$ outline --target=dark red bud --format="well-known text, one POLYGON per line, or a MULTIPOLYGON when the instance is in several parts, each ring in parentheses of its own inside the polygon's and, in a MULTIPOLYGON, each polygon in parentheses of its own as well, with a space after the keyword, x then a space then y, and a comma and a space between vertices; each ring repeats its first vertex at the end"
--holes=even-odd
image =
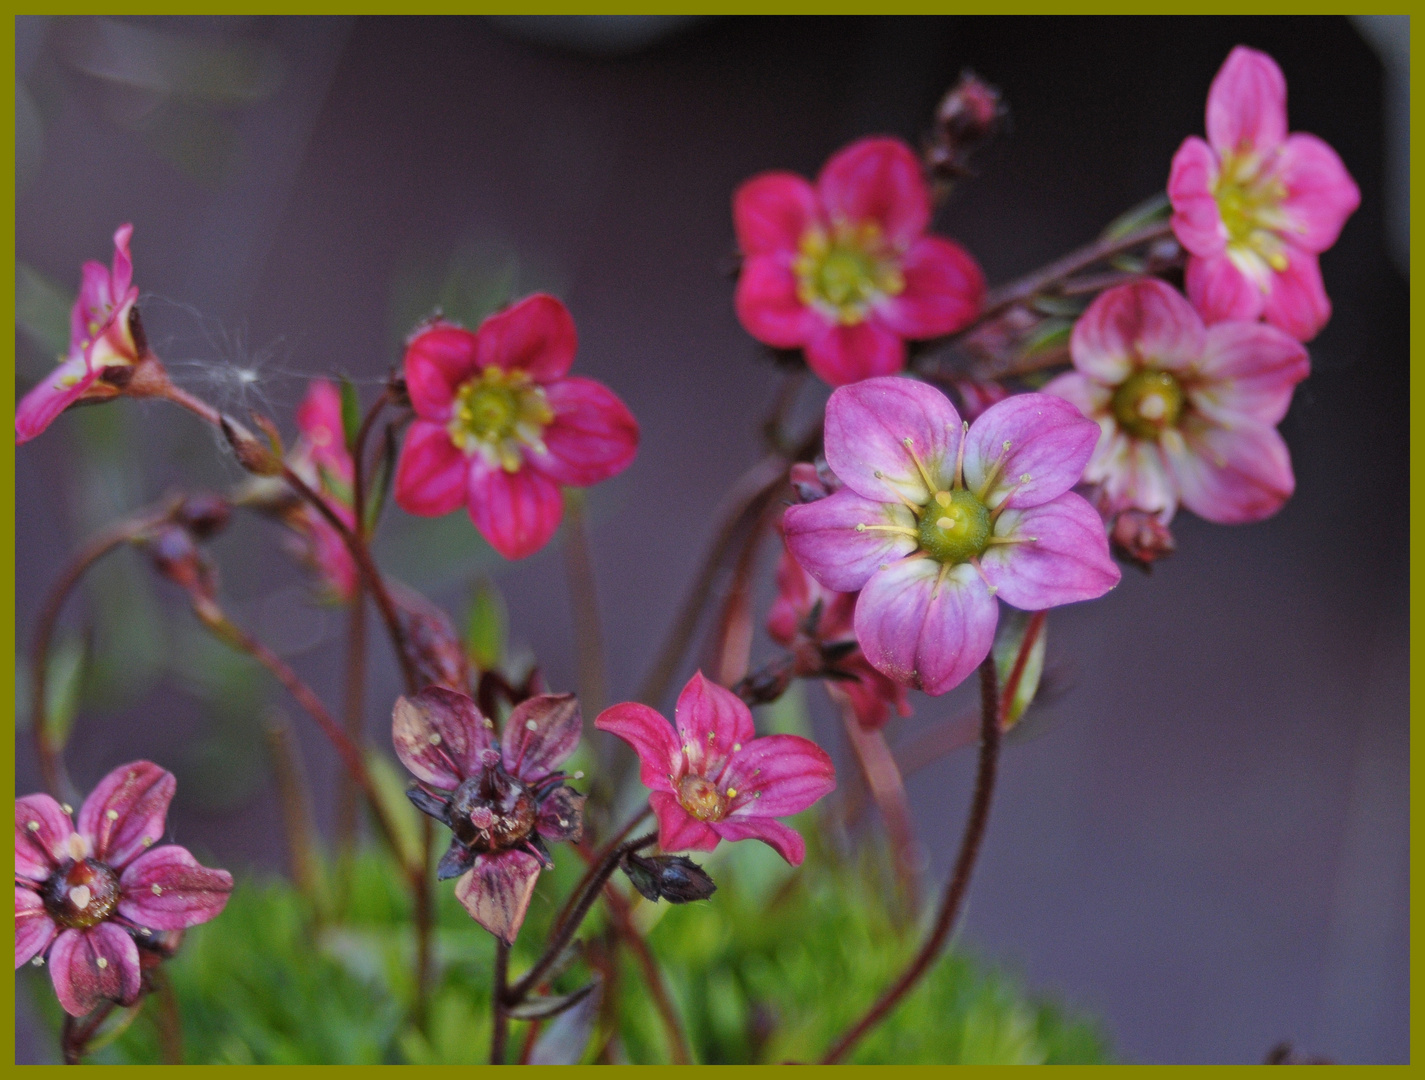
POLYGON ((1145 570, 1149 570, 1154 562, 1175 552, 1175 540, 1169 528, 1159 520, 1157 516, 1137 509, 1129 509, 1120 513, 1114 522, 1110 535, 1115 550, 1122 556, 1145 570))

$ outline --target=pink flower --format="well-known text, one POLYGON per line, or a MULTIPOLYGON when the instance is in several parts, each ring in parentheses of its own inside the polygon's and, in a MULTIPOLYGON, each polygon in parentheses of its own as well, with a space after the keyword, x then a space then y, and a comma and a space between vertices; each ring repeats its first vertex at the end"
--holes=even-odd
POLYGON ((17 446, 37 436, 66 408, 80 399, 101 399, 116 396, 121 390, 102 377, 107 369, 135 365, 143 352, 140 330, 136 339, 138 288, 132 284, 132 264, 128 248, 133 226, 125 223, 114 234, 115 252, 111 271, 93 260, 83 264, 81 287, 71 313, 71 336, 68 356, 43 381, 23 397, 16 410, 17 446))
POLYGON ((1036 610, 1101 596, 1121 578, 1110 558, 1102 519, 1087 501, 1068 490, 1078 482, 1098 436, 1094 425, 1064 401, 1041 394, 1021 394, 991 406, 966 430, 950 400, 930 385, 903 378, 878 378, 835 390, 825 410, 826 461, 846 487, 821 501, 787 508, 785 519, 786 542, 796 560, 825 587, 839 592, 860 591, 854 614, 855 633, 868 662, 890 678, 936 694, 945 693, 974 671, 990 651, 997 622, 996 595, 1019 609, 1036 610))
POLYGON ((1344 223, 1360 204, 1360 192, 1335 151, 1313 134, 1287 134, 1285 78, 1276 63, 1264 53, 1238 45, 1229 55, 1210 86, 1206 115, 1207 141, 1189 136, 1173 158, 1168 189, 1174 210, 1172 225, 1176 236, 1190 254, 1186 270, 1187 294, 1209 324, 1225 320, 1265 319, 1303 342, 1312 339, 1327 322, 1332 309, 1323 287, 1317 255, 1334 244, 1344 223))
POLYGON ((680 694, 675 710, 677 733, 662 715, 644 705, 630 702, 609 707, 595 720, 595 727, 621 737, 639 754, 641 782, 651 790, 650 803, 659 821, 660 845, 665 851, 713 850, 721 840, 760 839, 795 867, 805 858, 805 842, 795 830, 773 819, 799 813, 835 788, 834 767, 827 753, 810 740, 789 734, 757 738, 749 709, 735 694, 706 680, 698 671, 680 694))
POLYGON ((536 294, 485 320, 475 333, 437 320, 411 338, 404 361, 406 381, 417 418, 407 435, 398 466, 395 487, 396 502, 410 514, 440 516, 465 504, 477 529, 506 559, 522 558, 540 549, 552 536, 562 517, 561 485, 585 487, 617 475, 632 462, 638 443, 638 425, 623 403, 603 385, 583 377, 565 377, 576 352, 576 330, 567 308, 552 296, 536 294))
POLYGON ((1261 520, 1276 512, 1295 489, 1288 449, 1275 428, 1288 409, 1294 386, 1310 372, 1306 350, 1296 340, 1271 325, 1231 320, 1207 327, 1186 299, 1160 280, 1146 279, 1103 292, 1087 309, 1073 328, 1070 345, 1075 371, 1058 376, 1044 390, 1068 400, 1100 425, 1101 435, 1083 479, 1101 486, 1109 514, 1131 507, 1157 514, 1166 525, 1180 502, 1208 521, 1231 524, 1261 520))
POLYGON ((966 251, 946 239, 924 235, 931 218, 930 196, 914 153, 896 138, 870 138, 857 141, 831 157, 814 186, 788 172, 766 172, 744 183, 734 195, 734 224, 744 261, 734 300, 738 317, 752 337, 777 348, 803 348, 811 369, 834 387, 903 370, 907 356, 904 341, 949 334, 969 324, 979 312, 985 289, 982 273, 966 251))
MULTIPOLYGON (((352 506, 353 460, 346 446, 340 394, 335 385, 323 378, 310 382, 307 394, 296 413, 300 439, 290 459, 291 466, 306 482, 321 491, 336 514, 350 528, 356 524, 352 506)), ((358 568, 339 532, 317 510, 303 502, 290 519, 305 541, 304 559, 316 569, 336 600, 347 601, 353 595, 358 581, 358 568)))
POLYGON ((912 714, 905 688, 871 667, 857 645, 852 626, 857 594, 834 592, 822 586, 803 569, 785 547, 776 570, 777 595, 768 614, 768 633, 773 640, 793 650, 795 674, 814 677, 830 671, 845 676, 834 683, 848 697, 861 726, 874 730, 888 723, 892 706, 902 718, 912 714))
POLYGON ((511 944, 524 920, 541 868, 554 866, 543 840, 577 840, 581 837, 584 796, 564 786, 565 774, 556 770, 576 749, 581 731, 580 708, 572 695, 540 695, 516 705, 505 724, 498 749, 495 745, 492 724, 466 695, 434 685, 409 698, 398 698, 393 715, 393 742, 400 761, 421 782, 406 793, 417 808, 452 828, 452 842, 436 870, 439 881, 459 876, 455 891, 458 900, 482 927, 511 944))
POLYGON ((101 780, 80 809, 76 831, 69 809, 43 793, 16 799, 15 848, 16 966, 47 956, 52 982, 63 1009, 73 1016, 84 1016, 106 998, 128 1005, 140 994, 140 947, 156 948, 162 932, 180 930, 212 920, 222 911, 234 886, 229 872, 201 867, 186 849, 173 844, 154 846, 164 834, 166 814, 175 789, 174 776, 147 760, 118 767, 101 780))

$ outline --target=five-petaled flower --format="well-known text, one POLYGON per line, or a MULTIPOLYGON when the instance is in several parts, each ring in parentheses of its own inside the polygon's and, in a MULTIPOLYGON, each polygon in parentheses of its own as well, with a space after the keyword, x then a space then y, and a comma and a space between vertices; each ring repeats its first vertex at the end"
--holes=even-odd
POLYGON ((676 705, 676 731, 661 714, 644 705, 630 702, 609 707, 595 720, 595 727, 621 737, 639 754, 641 782, 651 791, 650 804, 659 822, 659 844, 665 851, 712 850, 720 840, 760 839, 793 865, 801 865, 806 845, 798 832, 774 819, 799 813, 835 788, 834 766, 825 751, 809 740, 792 734, 757 737, 749 708, 729 690, 708 681, 698 671, 682 691, 676 705))
POLYGON ((214 919, 223 909, 234 885, 228 871, 203 868, 185 848, 171 844, 155 846, 164 834, 167 810, 175 789, 174 776, 148 761, 138 761, 118 767, 102 779, 80 808, 76 830, 69 807, 42 793, 16 799, 15 848, 16 967, 47 955, 51 978, 61 1006, 72 1016, 85 1016, 104 999, 130 1004, 140 993, 140 946, 151 947, 164 932, 181 930, 214 919))
POLYGON ((420 810, 451 827, 452 841, 437 869, 439 880, 457 877, 456 896, 480 926, 511 944, 524 920, 541 868, 554 866, 544 842, 580 839, 584 796, 565 786, 566 775, 557 769, 576 749, 581 733, 580 710, 573 695, 540 695, 523 701, 512 710, 496 747, 493 722, 482 716, 473 701, 461 693, 433 685, 410 698, 399 698, 393 711, 393 743, 400 761, 420 782, 406 794, 420 810))
POLYGON ((995 596, 1028 611, 1099 597, 1119 582, 1099 513, 1074 492, 1099 432, 1067 402, 1041 394, 1022 394, 993 405, 967 427, 943 393, 923 383, 891 376, 835 390, 825 410, 826 461, 846 487, 827 498, 785 511, 786 544, 803 567, 829 590, 860 593, 854 615, 854 629, 866 659, 887 676, 937 695, 949 691, 974 670, 990 652, 998 617, 995 596))
POLYGON ((426 325, 409 341, 404 362, 407 389, 417 417, 405 440, 395 480, 395 501, 409 513, 428 516, 444 515, 464 504, 480 533, 506 558, 519 559, 541 549, 557 528, 564 511, 560 485, 585 487, 615 476, 632 462, 638 443, 638 425, 624 404, 600 382, 566 375, 576 352, 576 331, 568 310, 553 296, 536 294, 485 320, 475 333, 440 320, 426 325))
POLYGON ((903 370, 906 357, 905 339, 924 339, 954 332, 970 323, 980 311, 985 288, 983 275, 971 256, 950 240, 924 234, 931 217, 931 199, 914 152, 901 141, 889 138, 866 138, 847 146, 827 162, 814 185, 789 172, 767 172, 744 183, 734 195, 734 224, 744 260, 735 295, 737 316, 752 337, 777 348, 802 348, 812 370, 834 387, 903 370))
MULTIPOLYGON (((340 394, 334 384, 324 379, 314 379, 296 415, 300 438, 289 462, 295 472, 325 496, 333 512, 351 529, 356 524, 352 505, 353 461, 345 440, 340 394)), ((304 557, 320 574, 335 599, 349 600, 357 585, 358 569, 339 532, 314 508, 303 502, 292 511, 291 521, 305 540, 304 557)))
POLYGON ((134 227, 126 223, 115 232, 112 270, 93 260, 83 264, 80 291, 71 311, 71 334, 68 354, 59 365, 22 399, 16 409, 16 440, 19 445, 41 434, 65 408, 82 399, 101 399, 116 396, 121 389, 106 377, 106 372, 136 364, 143 353, 142 337, 135 305, 140 291, 132 283, 132 264, 128 247, 134 227))
POLYGON ((1360 192, 1334 150, 1315 135, 1287 132, 1285 79, 1278 65, 1265 54, 1239 45, 1231 52, 1211 84, 1206 109, 1207 141, 1189 136, 1174 156, 1167 190, 1173 205, 1172 230, 1190 254, 1186 269, 1186 292, 1208 323, 1264 317, 1300 341, 1311 340, 1328 321, 1332 309, 1322 282, 1317 255, 1334 244, 1344 223, 1360 202, 1360 192))
POLYGON ((1206 520, 1224 524, 1258 521, 1276 512, 1295 489, 1288 449, 1275 428, 1287 411, 1295 385, 1310 373, 1307 352, 1298 341, 1272 326, 1260 322, 1228 321, 1205 327, 1197 312, 1180 294, 1158 279, 1146 279, 1101 293, 1074 325, 1070 345, 1075 370, 1055 378, 1044 391, 1066 398, 1101 426, 1100 438, 1083 478, 1101 486, 1109 512, 1136 507, 1169 522, 1179 502, 1206 520))

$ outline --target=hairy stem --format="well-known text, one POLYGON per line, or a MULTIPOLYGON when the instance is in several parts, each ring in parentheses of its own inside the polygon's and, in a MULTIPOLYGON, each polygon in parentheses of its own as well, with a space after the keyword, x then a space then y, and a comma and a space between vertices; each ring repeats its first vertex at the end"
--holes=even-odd
POLYGON ((628 836, 652 811, 647 807, 631 819, 595 853, 589 853, 583 840, 577 847, 587 864, 586 871, 569 895, 551 925, 550 936, 559 933, 571 915, 579 898, 583 896, 602 864, 628 836))
POLYGON ((981 751, 972 802, 958 854, 931 932, 907 968, 870 1008, 837 1042, 822 1059, 822 1064, 834 1064, 844 1059, 864 1036, 880 1023, 931 967, 952 930, 964 898, 986 829, 996 774, 1000 736, 998 686, 993 657, 989 655, 980 666, 981 694, 981 751))
POLYGON ((505 1051, 508 1035, 509 1020, 506 1000, 508 989, 507 981, 510 946, 497 937, 494 962, 492 1000, 493 1026, 490 1053, 490 1065, 500 1065, 505 1063, 505 1051))
POLYGON ((154 1018, 159 1041, 162 1063, 166 1065, 183 1065, 184 1059, 182 1021, 176 993, 163 966, 159 965, 149 974, 154 986, 157 1010, 154 1018))
POLYGON ((76 1065, 80 1064, 90 1042, 99 1028, 118 1004, 111 1000, 105 1000, 86 1016, 78 1018, 65 1014, 61 1031, 61 1049, 65 1065, 76 1065))
POLYGON ((685 1065, 692 1063, 692 1057, 686 1035, 656 960, 643 937, 633 923, 630 903, 615 887, 611 881, 604 885, 604 894, 613 917, 613 923, 621 940, 633 953, 667 1034, 672 1064, 685 1065))

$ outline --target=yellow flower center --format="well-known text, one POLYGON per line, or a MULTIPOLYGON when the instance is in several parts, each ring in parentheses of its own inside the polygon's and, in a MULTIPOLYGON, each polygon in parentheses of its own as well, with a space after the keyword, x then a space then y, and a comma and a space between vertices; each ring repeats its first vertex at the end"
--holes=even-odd
POLYGON ((1251 264, 1264 264, 1280 273, 1287 268, 1285 245, 1279 234, 1291 226, 1280 206, 1288 193, 1284 183, 1256 154, 1246 151, 1222 155, 1220 169, 1213 192, 1221 219, 1228 235, 1228 255, 1251 277, 1251 264))
POLYGON ((1133 435, 1143 439, 1156 440, 1164 430, 1176 425, 1184 404, 1184 394, 1180 383, 1173 374, 1163 371, 1144 369, 1133 374, 1116 389, 1111 402, 1112 411, 1122 427, 1133 435))
POLYGON ((854 224, 842 221, 835 224, 829 234, 817 225, 804 234, 799 243, 799 253, 793 263, 798 285, 798 297, 805 304, 819 309, 845 326, 863 322, 873 302, 881 297, 899 295, 905 287, 898 256, 885 240, 879 227, 873 222, 854 224))
POLYGON ((517 472, 522 464, 522 446, 543 452, 542 432, 555 416, 544 392, 523 370, 508 371, 492 365, 458 388, 453 413, 448 425, 451 440, 469 456, 480 452, 490 464, 498 464, 507 472, 517 472))
POLYGON ((705 778, 694 774, 689 774, 679 781, 677 796, 680 803, 687 812, 700 821, 717 821, 726 816, 730 799, 718 790, 717 786, 705 778))

